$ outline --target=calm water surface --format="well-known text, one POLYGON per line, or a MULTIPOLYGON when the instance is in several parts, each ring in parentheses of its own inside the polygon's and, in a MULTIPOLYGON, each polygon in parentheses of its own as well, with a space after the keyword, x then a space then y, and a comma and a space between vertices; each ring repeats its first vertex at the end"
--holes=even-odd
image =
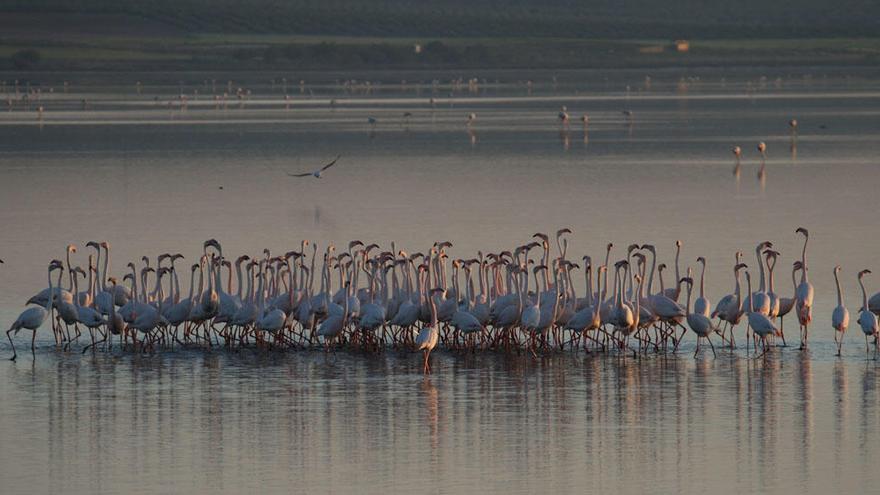
MULTIPOLYGON (((640 74, 622 73, 582 87, 538 85, 530 96, 518 84, 491 85, 477 94, 438 94, 434 109, 427 102, 431 90, 388 89, 373 95, 347 95, 325 86, 286 109, 279 96, 257 92, 242 108, 214 109, 213 102, 195 100, 185 111, 160 101, 95 87, 74 94, 45 96, 43 125, 23 107, 0 113, 0 259, 0 321, 12 322, 27 298, 44 286, 46 261, 63 255, 64 244, 99 239, 111 241, 115 274, 130 260, 171 250, 195 259, 204 238, 217 237, 228 253, 284 252, 306 237, 322 245, 357 238, 419 250, 442 238, 454 241, 453 257, 513 247, 537 231, 574 230, 570 252, 601 257, 605 243, 653 242, 671 266, 674 240, 683 240, 683 266, 703 254, 709 261, 707 289, 713 302, 733 290, 732 255, 738 248, 754 266, 754 245, 769 238, 782 253, 775 283, 783 296, 792 293, 789 268, 802 246, 795 227, 811 229, 809 260, 816 296, 810 352, 781 349, 756 362, 740 352, 691 359, 692 339, 678 356, 640 361, 578 354, 531 359, 436 353, 434 375, 423 378, 417 356, 391 352, 380 357, 313 352, 232 354, 184 351, 140 357, 117 353, 82 356, 53 349, 48 329, 39 334, 37 358, 0 363, 0 475, 4 493, 45 492, 100 493, 175 491, 238 493, 251 490, 329 492, 631 492, 870 492, 879 480, 875 466, 880 459, 879 366, 866 360, 860 330, 852 323, 842 358, 834 357, 830 313, 836 303, 831 269, 839 262, 847 304, 854 316, 860 303, 855 272, 877 266, 880 117, 880 76, 871 73, 801 76, 777 76, 702 74, 698 81, 655 76, 649 89, 640 74), (307 171, 338 154, 344 156, 322 181, 289 179, 283 172, 307 171), (755 143, 768 142, 767 173, 760 181, 755 143), (733 176, 732 145, 744 147, 741 177, 733 176), (560 106, 567 105, 574 121, 566 132, 555 119, 560 106), (793 117, 801 123, 795 147, 786 122, 793 117), (469 130, 464 123, 468 112, 479 115, 469 130), (87 94, 91 107, 81 110, 79 96, 87 94), (591 115, 586 135, 578 118, 591 115)), ((880 287, 869 275, 866 281, 872 294, 880 287)))

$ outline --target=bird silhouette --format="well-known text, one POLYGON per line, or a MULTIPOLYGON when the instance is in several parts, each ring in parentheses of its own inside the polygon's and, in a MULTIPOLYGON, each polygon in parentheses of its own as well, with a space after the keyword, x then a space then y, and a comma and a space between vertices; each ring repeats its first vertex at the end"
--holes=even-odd
POLYGON ((337 155, 334 160, 325 165, 321 168, 312 172, 308 172, 304 173, 296 174, 287 173, 288 176, 293 177, 305 177, 312 176, 316 178, 322 178, 323 172, 327 170, 331 167, 336 164, 341 155, 337 155))

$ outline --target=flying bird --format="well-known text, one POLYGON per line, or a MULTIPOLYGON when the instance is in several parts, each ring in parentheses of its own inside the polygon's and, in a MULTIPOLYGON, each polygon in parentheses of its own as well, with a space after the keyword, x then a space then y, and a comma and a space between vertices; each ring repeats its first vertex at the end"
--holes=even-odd
POLYGON ((287 173, 288 176, 295 177, 304 177, 313 176, 316 178, 322 178, 322 173, 331 167, 336 164, 341 155, 337 155, 337 157, 332 161, 325 165, 321 168, 312 172, 308 172, 304 173, 296 174, 287 173))

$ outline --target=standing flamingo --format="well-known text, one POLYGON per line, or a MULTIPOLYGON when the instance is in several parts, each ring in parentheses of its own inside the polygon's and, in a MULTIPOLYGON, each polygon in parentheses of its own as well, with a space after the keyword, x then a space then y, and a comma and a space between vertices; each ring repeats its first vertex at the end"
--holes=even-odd
POLYGON ((695 300, 694 307, 694 312, 708 317, 710 316, 711 304, 704 292, 704 285, 707 262, 703 256, 697 258, 697 262, 702 263, 702 269, 700 279, 699 297, 695 300))
POLYGON ((874 359, 877 359, 878 346, 880 348, 880 339, 878 339, 878 321, 876 316, 869 310, 867 294, 863 281, 863 276, 872 272, 866 269, 858 272, 858 280, 862 291, 863 299, 863 304, 859 314, 858 322, 865 336, 867 357, 870 357, 870 347, 868 341, 870 335, 874 337, 875 350, 874 359))
POLYGON ((430 354, 438 342, 439 338, 439 327, 437 315, 437 309, 433 295, 438 292, 442 292, 442 289, 432 289, 427 297, 430 308, 431 316, 430 324, 422 328, 415 339, 416 351, 422 351, 424 359, 423 362, 423 371, 426 375, 432 371, 429 363, 429 358, 430 354))
MULTIPOLYGON (((13 356, 9 359, 15 362, 17 355, 10 333, 14 331, 16 336, 21 329, 32 330, 32 356, 35 356, 35 343, 36 331, 43 323, 52 310, 55 297, 49 297, 45 307, 37 306, 28 308, 21 313, 6 333, 13 351, 13 356)), ((52 272, 55 270, 63 270, 64 266, 62 262, 58 260, 53 260, 48 267, 48 294, 53 294, 52 272)))
POLYGON ((837 356, 840 356, 843 337, 849 324, 850 315, 843 303, 843 296, 838 274, 841 270, 841 265, 836 265, 833 270, 837 291, 837 298, 838 304, 832 314, 832 327, 836 330, 834 338, 838 348, 837 356))
POLYGON ((807 229, 800 227, 795 231, 804 235, 804 243, 802 253, 801 281, 797 288, 795 293, 797 314, 801 328, 801 349, 806 348, 808 337, 808 328, 812 318, 812 309, 814 293, 814 289, 808 278, 808 266, 806 260, 806 253, 809 236, 807 229))
POLYGON ((687 321, 690 328, 697 336, 697 343, 694 358, 696 358, 699 352, 701 339, 705 338, 708 341, 713 352, 713 356, 717 356, 713 345, 710 336, 716 329, 707 315, 699 312, 691 312, 691 304, 693 284, 693 278, 687 277, 684 279, 687 284, 687 296, 686 305, 687 321))
POLYGON ((758 172, 757 177, 762 180, 765 176, 766 160, 767 155, 766 154, 767 145, 763 142, 758 142, 757 149, 761 155, 761 166, 758 172))
MULTIPOLYGON (((747 313, 748 322, 755 334, 761 339, 763 346, 763 351, 759 357, 764 355, 768 350, 767 336, 773 334, 778 335, 779 330, 775 325, 765 314, 754 311, 751 307, 747 313)), ((751 294, 751 280, 749 272, 745 272, 747 283, 748 293, 751 294)))

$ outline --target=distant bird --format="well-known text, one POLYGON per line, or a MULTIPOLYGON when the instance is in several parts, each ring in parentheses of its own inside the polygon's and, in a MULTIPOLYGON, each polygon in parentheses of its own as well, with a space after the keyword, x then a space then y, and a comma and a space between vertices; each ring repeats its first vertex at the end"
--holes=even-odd
POLYGON ((731 151, 735 156, 738 161, 740 159, 742 154, 742 150, 740 146, 734 146, 731 150, 731 151))
POLYGON ((563 125, 567 125, 569 121, 569 115, 567 112, 567 108, 566 106, 562 106, 558 114, 558 118, 563 125))
POLYGON ((735 157, 736 162, 735 167, 733 171, 733 174, 738 177, 740 176, 741 162, 742 150, 740 146, 734 146, 731 150, 735 157))
POLYGON ((305 177, 312 176, 319 179, 322 178, 322 173, 331 167, 336 164, 341 155, 337 155, 335 159, 321 168, 312 172, 308 172, 304 173, 296 174, 287 173, 288 176, 295 177, 305 177))
POLYGON ((467 125, 471 125, 477 118, 476 114, 472 112, 467 115, 467 125))
POLYGON ((796 134, 797 133, 798 125, 798 121, 795 119, 790 119, 789 124, 792 134, 796 134))
POLYGON ((582 123, 584 128, 587 128, 589 123, 589 118, 587 114, 583 114, 580 120, 581 120, 582 123))

